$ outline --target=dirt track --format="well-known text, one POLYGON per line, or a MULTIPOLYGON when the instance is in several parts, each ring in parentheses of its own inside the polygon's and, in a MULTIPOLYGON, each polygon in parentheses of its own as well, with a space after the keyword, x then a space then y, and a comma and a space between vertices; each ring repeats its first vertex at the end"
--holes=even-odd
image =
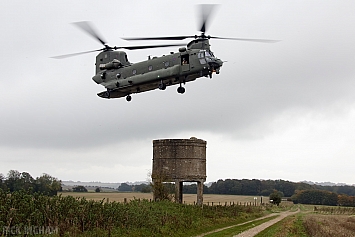
POLYGON ((280 213, 280 216, 276 218, 262 224, 248 230, 244 232, 234 236, 232 237, 252 237, 270 226, 274 225, 275 224, 288 216, 295 214, 299 212, 299 210, 295 212, 291 212, 289 211, 280 213))
POLYGON ((299 210, 295 212, 286 211, 286 212, 277 213, 273 213, 266 216, 262 217, 249 221, 235 225, 226 227, 219 229, 197 236, 195 237, 201 237, 206 235, 209 234, 217 232, 230 228, 237 226, 243 225, 254 221, 257 220, 265 219, 266 218, 277 215, 281 215, 280 216, 276 218, 257 226, 248 230, 244 232, 234 236, 235 237, 252 237, 270 226, 271 226, 280 221, 286 217, 297 213, 299 212, 299 210))

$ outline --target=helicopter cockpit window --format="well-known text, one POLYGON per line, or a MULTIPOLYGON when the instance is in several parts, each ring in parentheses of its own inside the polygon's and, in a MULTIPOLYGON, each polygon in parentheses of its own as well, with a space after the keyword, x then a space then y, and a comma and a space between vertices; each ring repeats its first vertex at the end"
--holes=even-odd
POLYGON ((207 63, 205 57, 205 50, 201 50, 198 54, 198 57, 201 64, 206 64, 207 63))
POLYGON ((200 59, 205 58, 209 58, 214 57, 214 54, 210 51, 205 50, 201 50, 198 54, 198 58, 200 59))

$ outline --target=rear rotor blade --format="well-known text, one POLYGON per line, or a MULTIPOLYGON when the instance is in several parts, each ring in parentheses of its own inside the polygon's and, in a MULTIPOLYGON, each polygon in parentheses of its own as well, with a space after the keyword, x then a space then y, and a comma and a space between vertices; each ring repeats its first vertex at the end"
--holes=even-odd
POLYGON ((97 40, 102 44, 105 46, 106 46, 106 44, 104 40, 98 34, 91 25, 90 22, 84 21, 80 22, 74 22, 73 24, 75 25, 97 40))
POLYGON ((128 38, 122 38, 122 39, 130 41, 139 40, 182 40, 188 38, 195 38, 195 36, 168 36, 166 37, 138 37, 134 38, 136 37, 128 38))
POLYGON ((164 47, 179 46, 183 46, 186 44, 171 44, 169 45, 154 45, 138 46, 133 46, 117 47, 115 45, 114 49, 118 49, 123 48, 121 49, 135 50, 140 49, 157 48, 164 47))
POLYGON ((100 50, 95 50, 83 52, 69 54, 57 56, 52 57, 50 58, 58 59, 62 59, 70 57, 72 57, 84 54, 95 52, 102 51, 102 49, 98 49, 100 50))

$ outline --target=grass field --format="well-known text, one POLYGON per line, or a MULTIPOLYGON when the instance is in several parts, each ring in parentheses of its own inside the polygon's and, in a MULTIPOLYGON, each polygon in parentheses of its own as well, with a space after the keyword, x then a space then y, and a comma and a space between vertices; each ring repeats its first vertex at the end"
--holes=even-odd
MULTIPOLYGON (((100 200, 104 199, 110 202, 114 201, 119 202, 124 202, 124 199, 128 200, 137 199, 149 199, 147 200, 153 199, 152 193, 125 192, 101 192, 97 193, 93 192, 82 193, 76 192, 62 192, 57 194, 63 196, 63 197, 67 196, 80 197, 84 197, 90 200, 100 200)), ((204 204, 210 204, 219 205, 217 204, 224 205, 227 201, 227 205, 234 202, 236 205, 236 203, 244 205, 244 203, 255 203, 254 196, 228 195, 208 194, 204 194, 203 197, 204 204)), ((184 203, 189 204, 193 204, 197 199, 197 194, 184 194, 183 199, 184 203)), ((262 197, 263 203, 269 203, 269 197, 262 197)), ((258 196, 256 200, 257 204, 260 205, 260 196, 258 196)))

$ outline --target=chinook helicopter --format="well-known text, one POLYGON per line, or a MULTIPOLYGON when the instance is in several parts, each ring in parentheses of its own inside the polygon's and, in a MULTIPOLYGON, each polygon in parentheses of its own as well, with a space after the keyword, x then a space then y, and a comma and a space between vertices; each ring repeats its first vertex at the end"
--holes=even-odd
POLYGON ((274 40, 256 39, 228 38, 217 37, 206 35, 206 29, 207 21, 215 5, 206 4, 201 6, 202 22, 200 30, 201 34, 192 36, 176 36, 160 37, 138 38, 122 38, 125 40, 181 40, 193 38, 185 47, 180 47, 177 53, 171 52, 160 57, 148 57, 148 60, 136 63, 129 62, 126 52, 117 50, 122 49, 132 50, 163 47, 182 46, 186 44, 151 45, 139 46, 114 47, 108 46, 104 40, 99 36, 89 22, 78 22, 74 24, 99 41, 105 48, 96 50, 53 57, 59 59, 93 52, 102 51, 96 57, 96 73, 92 79, 98 84, 104 86, 106 90, 97 94, 99 97, 108 99, 126 97, 127 102, 132 100, 132 94, 139 93, 156 89, 165 90, 167 86, 178 85, 177 92, 181 94, 185 93, 185 88, 182 86, 187 82, 193 81, 201 77, 207 77, 212 78, 213 73, 218 74, 223 64, 222 60, 216 57, 210 48, 209 39, 220 39, 250 41, 267 43, 278 42, 274 40))

